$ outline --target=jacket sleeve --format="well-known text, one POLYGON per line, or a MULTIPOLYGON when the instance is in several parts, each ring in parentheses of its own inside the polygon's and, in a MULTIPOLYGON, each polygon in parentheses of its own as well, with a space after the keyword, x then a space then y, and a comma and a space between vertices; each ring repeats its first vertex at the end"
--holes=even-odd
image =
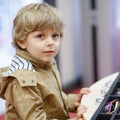
POLYGON ((77 95, 75 94, 70 94, 66 95, 63 91, 62 94, 64 100, 69 112, 76 112, 75 101, 77 97, 77 95))
POLYGON ((13 96, 13 104, 17 112, 21 119, 22 120, 47 120, 48 118, 45 111, 44 112, 43 106, 44 104, 41 96, 39 91, 37 90, 36 86, 33 86, 21 87, 17 80, 13 80, 15 81, 12 86, 12 95, 10 96, 13 96))
MULTIPOLYGON (((75 101, 77 97, 77 94, 68 94, 68 95, 63 92, 62 91, 63 98, 65 101, 67 108, 68 106, 68 111, 71 112, 76 112, 77 110, 75 106, 75 101)), ((71 118, 68 120, 77 120, 77 118, 73 117, 75 118, 71 118)), ((86 118, 84 116, 84 114, 82 120, 86 120, 86 118)))

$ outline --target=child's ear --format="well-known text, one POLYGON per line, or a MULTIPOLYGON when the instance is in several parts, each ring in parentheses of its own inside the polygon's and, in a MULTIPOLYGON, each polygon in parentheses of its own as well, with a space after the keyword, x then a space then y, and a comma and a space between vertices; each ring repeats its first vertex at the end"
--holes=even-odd
POLYGON ((26 48, 25 42, 21 41, 17 41, 18 46, 23 49, 27 49, 26 48))

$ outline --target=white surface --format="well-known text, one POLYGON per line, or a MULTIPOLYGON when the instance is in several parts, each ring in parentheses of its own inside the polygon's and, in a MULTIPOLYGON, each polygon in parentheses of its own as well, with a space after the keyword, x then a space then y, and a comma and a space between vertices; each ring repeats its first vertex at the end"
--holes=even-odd
POLYGON ((6 113, 5 112, 5 101, 4 100, 0 98, 0 114, 6 113))
POLYGON ((88 108, 87 113, 84 114, 84 115, 86 119, 86 120, 90 120, 93 115, 100 104, 104 98, 104 96, 107 92, 111 86, 114 80, 115 80, 119 73, 116 73, 112 74, 102 79, 95 83, 90 87, 91 93, 87 95, 83 96, 83 98, 81 102, 81 104, 86 105, 88 108))

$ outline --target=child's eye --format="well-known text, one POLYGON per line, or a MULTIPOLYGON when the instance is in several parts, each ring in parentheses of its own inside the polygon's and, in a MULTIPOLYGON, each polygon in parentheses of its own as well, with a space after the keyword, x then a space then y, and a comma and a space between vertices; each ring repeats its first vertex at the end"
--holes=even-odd
POLYGON ((60 36, 59 34, 58 34, 53 34, 52 37, 56 39, 61 37, 60 36))
POLYGON ((37 38, 44 39, 44 34, 40 34, 36 36, 39 37, 37 38))

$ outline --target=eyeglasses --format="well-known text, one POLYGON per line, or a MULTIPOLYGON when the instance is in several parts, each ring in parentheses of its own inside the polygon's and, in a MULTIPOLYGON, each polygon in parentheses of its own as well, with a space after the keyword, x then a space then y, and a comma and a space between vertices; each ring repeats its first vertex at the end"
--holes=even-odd
POLYGON ((119 102, 118 99, 115 99, 111 101, 106 104, 103 108, 101 112, 102 113, 111 114, 115 111, 117 107, 119 102))
POLYGON ((120 96, 120 88, 117 88, 115 94, 113 95, 120 96))

